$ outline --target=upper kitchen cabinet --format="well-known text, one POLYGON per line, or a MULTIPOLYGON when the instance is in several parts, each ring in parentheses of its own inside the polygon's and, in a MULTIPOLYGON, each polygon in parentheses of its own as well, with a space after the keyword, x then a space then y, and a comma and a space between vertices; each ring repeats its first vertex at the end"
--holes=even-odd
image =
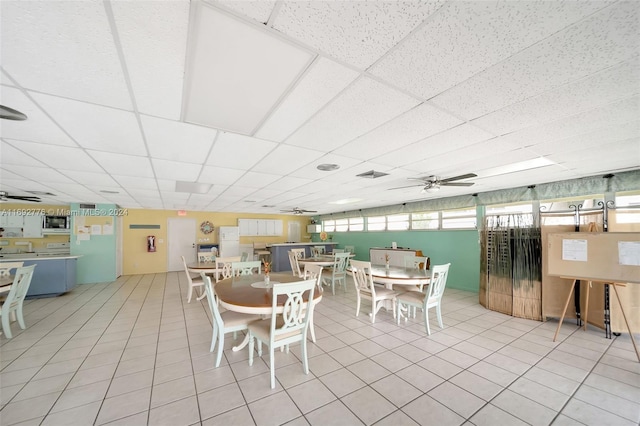
POLYGON ((240 236, 279 236, 283 235, 283 220, 257 219, 238 219, 238 224, 240 231, 240 236))

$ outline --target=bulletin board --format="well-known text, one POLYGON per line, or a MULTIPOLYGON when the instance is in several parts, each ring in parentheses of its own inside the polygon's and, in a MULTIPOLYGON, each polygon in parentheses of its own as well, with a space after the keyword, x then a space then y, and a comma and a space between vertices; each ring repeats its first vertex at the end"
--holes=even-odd
POLYGON ((573 232, 571 233, 559 233, 549 234, 547 242, 547 262, 549 275, 592 281, 626 283, 640 283, 640 232, 573 232))

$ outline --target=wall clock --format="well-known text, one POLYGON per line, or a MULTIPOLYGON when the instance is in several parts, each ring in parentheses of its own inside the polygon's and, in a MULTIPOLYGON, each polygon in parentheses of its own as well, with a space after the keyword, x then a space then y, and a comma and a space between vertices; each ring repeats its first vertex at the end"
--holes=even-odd
POLYGON ((211 222, 207 221, 205 221, 201 223, 200 226, 201 231, 205 234, 209 234, 213 232, 214 230, 214 226, 211 222))

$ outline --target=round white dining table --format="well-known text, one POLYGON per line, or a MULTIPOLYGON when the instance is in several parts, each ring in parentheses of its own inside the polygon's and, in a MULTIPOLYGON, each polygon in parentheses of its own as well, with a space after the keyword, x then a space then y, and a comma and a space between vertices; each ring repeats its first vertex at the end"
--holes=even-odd
POLYGON ((431 273, 429 270, 425 270, 407 267, 391 266, 387 267, 383 265, 372 264, 371 271, 374 282, 382 284, 388 289, 392 289, 393 285, 422 286, 429 284, 431 273))

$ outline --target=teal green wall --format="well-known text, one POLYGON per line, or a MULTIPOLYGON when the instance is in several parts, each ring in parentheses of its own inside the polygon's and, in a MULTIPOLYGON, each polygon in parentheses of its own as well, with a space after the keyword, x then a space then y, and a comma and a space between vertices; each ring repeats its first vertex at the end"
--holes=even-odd
MULTIPOLYGON (((423 254, 431 258, 431 264, 438 264, 451 263, 447 286, 453 288, 479 292, 480 252, 478 230, 468 230, 409 231, 363 232, 348 232, 332 233, 333 241, 337 242, 339 247, 346 245, 355 245, 356 259, 361 260, 369 260, 369 247, 391 247, 391 242, 396 242, 398 246, 422 250, 423 254)), ((313 234, 313 241, 319 241, 318 234, 313 234)))
MULTIPOLYGON (((117 222, 115 217, 112 217, 114 230, 113 235, 91 235, 90 240, 86 241, 77 241, 76 228, 76 215, 79 210, 79 204, 71 204, 72 220, 71 224, 72 230, 70 241, 70 251, 72 255, 79 255, 77 266, 77 283, 81 284, 105 282, 115 281, 117 279, 116 272, 116 248, 117 222)), ((113 211, 117 206, 109 204, 98 204, 95 213, 113 211)), ((88 218, 89 216, 87 211, 83 211, 88 218)))

